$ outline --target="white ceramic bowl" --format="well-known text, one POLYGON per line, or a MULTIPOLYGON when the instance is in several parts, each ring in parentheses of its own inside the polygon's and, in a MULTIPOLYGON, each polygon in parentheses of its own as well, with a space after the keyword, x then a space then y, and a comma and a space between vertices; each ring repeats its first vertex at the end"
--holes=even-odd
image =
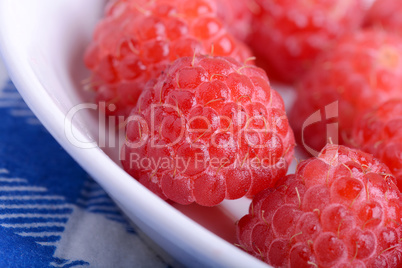
POLYGON ((83 91, 81 81, 88 76, 82 61, 83 52, 91 37, 94 26, 103 13, 104 1, 98 0, 28 0, 10 1, 0 1, 0 50, 7 68, 12 79, 24 99, 43 124, 57 140, 94 179, 104 188, 133 222, 160 247, 175 259, 175 263, 191 267, 269 267, 263 263, 234 246, 234 222, 246 212, 249 200, 226 202, 222 205, 214 208, 204 208, 194 205, 188 206, 170 205, 160 199, 141 185, 122 170, 117 159, 118 148, 102 148, 91 145, 102 137, 98 128, 102 124, 91 108, 79 110, 75 117, 68 116, 72 108, 81 103, 88 102, 91 96, 83 91))
MULTIPOLYGON (((249 200, 226 201, 214 208, 206 208, 195 205, 186 206, 170 205, 159 198, 145 188, 121 169, 118 159, 119 144, 117 138, 115 146, 110 146, 109 136, 104 134, 104 126, 92 106, 76 106, 90 101, 93 96, 83 91, 81 81, 89 75, 82 62, 83 52, 91 37, 94 26, 102 14, 105 0, 2 0, 0 4, 0 50, 11 78, 26 102, 44 125, 57 140, 75 159, 109 194, 138 228, 160 248, 173 257, 172 265, 183 265, 189 267, 270 267, 234 246, 234 222, 247 212, 249 200), (94 142, 100 145, 106 136, 106 146, 94 146, 94 142), (71 116, 75 106, 76 116, 71 116)), ((285 102, 291 102, 291 96, 285 96, 285 102)), ((368 5, 373 1, 365 0, 368 5)))

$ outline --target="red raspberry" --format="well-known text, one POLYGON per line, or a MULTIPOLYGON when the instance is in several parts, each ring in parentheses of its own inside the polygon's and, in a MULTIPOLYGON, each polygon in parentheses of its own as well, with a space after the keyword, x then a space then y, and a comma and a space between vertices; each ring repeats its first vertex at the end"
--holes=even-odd
POLYGON ((365 26, 371 27, 375 27, 398 34, 402 34, 402 18, 400 15, 402 12, 402 2, 399 0, 378 0, 374 2, 371 8, 366 15, 365 26))
POLYGON ((215 206, 225 199, 235 199, 245 196, 251 197, 260 191, 275 184, 276 180, 285 175, 293 154, 294 138, 286 116, 283 101, 279 94, 271 88, 264 71, 252 65, 243 65, 228 57, 215 57, 198 56, 181 58, 175 61, 154 84, 150 83, 140 97, 127 126, 127 140, 122 152, 122 162, 126 171, 164 199, 169 199, 182 204, 196 203, 207 206, 215 206))
POLYGON ((394 99, 396 100, 391 100, 368 112, 359 119, 353 129, 351 144, 354 146, 372 154, 386 164, 397 179, 399 188, 402 192, 402 109, 402 99, 394 99))
POLYGON ((226 31, 217 15, 215 4, 212 0, 196 0, 192 1, 180 0, 118 0, 110 3, 106 10, 105 18, 97 25, 92 42, 87 49, 85 56, 85 63, 92 72, 92 79, 90 85, 96 92, 97 100, 116 105, 115 111, 106 110, 106 114, 127 115, 135 105, 142 90, 149 79, 157 77, 166 68, 167 64, 180 57, 191 56, 195 53, 231 56, 238 60, 243 61, 250 57, 249 49, 226 31))
POLYGON ((361 0, 343 0, 339 1, 329 0, 314 0, 310 1, 302 0, 254 0, 255 4, 251 6, 254 15, 252 31, 250 39, 250 45, 258 57, 267 62, 269 78, 272 72, 277 78, 288 82, 292 82, 296 80, 309 69, 314 59, 323 51, 326 50, 329 44, 340 36, 348 32, 352 32, 358 28, 363 20, 364 10, 361 0))
POLYGON ((248 0, 214 0, 217 5, 217 11, 218 15, 222 20, 230 33, 239 39, 243 41, 247 40, 251 30, 252 24, 252 14, 249 9, 249 6, 252 5, 252 2, 248 0))
MULTIPOLYGON (((327 141, 325 134, 328 122, 323 122, 331 117, 331 113, 339 116, 340 142, 350 139, 351 129, 356 117, 367 110, 372 108, 373 104, 378 104, 397 96, 401 96, 402 76, 402 39, 379 31, 363 31, 355 34, 346 36, 337 42, 331 51, 320 57, 309 72, 299 83, 297 102, 290 116, 292 125, 297 139, 301 139, 302 133, 305 139, 303 145, 307 145, 319 152, 327 141), (328 105, 338 101, 339 108, 335 110, 328 109, 328 105), (323 114, 320 118, 312 118, 315 112, 321 110, 323 114), (310 118, 318 122, 312 124, 306 119, 310 118)), ((333 140, 338 138, 338 133, 334 134, 333 140)))
POLYGON ((334 145, 327 145, 318 157, 309 159, 300 163, 295 175, 289 175, 278 181, 275 188, 260 192, 253 200, 247 215, 240 219, 237 225, 237 236, 241 247, 256 257, 275 267, 383 267, 394 268, 402 266, 402 196, 395 184, 395 178, 389 174, 388 168, 368 154, 342 146, 334 145))

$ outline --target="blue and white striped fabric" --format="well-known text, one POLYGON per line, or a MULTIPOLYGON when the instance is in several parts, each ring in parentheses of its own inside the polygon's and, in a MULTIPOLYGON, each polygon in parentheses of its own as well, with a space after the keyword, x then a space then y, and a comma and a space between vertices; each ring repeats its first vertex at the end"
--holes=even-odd
POLYGON ((151 249, 147 247, 131 227, 115 205, 99 185, 88 176, 58 144, 45 129, 26 105, 8 78, 0 61, 0 260, 0 267, 164 267, 169 267, 151 249))

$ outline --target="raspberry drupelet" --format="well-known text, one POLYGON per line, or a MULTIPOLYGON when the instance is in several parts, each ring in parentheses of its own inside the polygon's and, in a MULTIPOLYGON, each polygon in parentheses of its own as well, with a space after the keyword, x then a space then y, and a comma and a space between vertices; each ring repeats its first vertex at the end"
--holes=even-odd
POLYGON ((260 192, 253 200, 247 215, 240 219, 237 225, 237 236, 241 247, 256 257, 275 267, 332 267, 362 267, 375 268, 379 267, 396 268, 402 266, 402 196, 395 184, 395 178, 389 174, 388 168, 370 155, 360 151, 341 146, 331 144, 326 146, 317 158, 311 158, 300 163, 295 174, 286 176, 277 182, 276 187, 260 192))
POLYGON ((402 1, 390 0, 378 0, 374 2, 374 3, 368 12, 367 12, 364 25, 367 27, 372 27, 381 29, 385 31, 391 32, 397 34, 402 35, 402 18, 400 15, 402 12, 402 1))
POLYGON ((211 0, 118 0, 110 2, 105 11, 105 17, 97 24, 92 41, 85 52, 85 64, 92 72, 90 83, 86 86, 96 91, 96 101, 115 105, 115 111, 106 110, 106 114, 127 116, 135 104, 147 81, 158 76, 166 67, 169 63, 180 57, 191 56, 195 53, 225 56, 230 56, 242 62, 250 57, 249 49, 227 32, 217 14, 215 2, 211 0))
POLYGON ((393 174, 397 179, 397 184, 400 190, 402 190, 402 108, 402 99, 393 99, 366 113, 357 120, 352 133, 351 145, 361 149, 372 154, 388 166, 393 174))
POLYGON ((197 203, 206 206, 215 206, 225 199, 235 199, 245 196, 251 197, 263 189, 274 186, 277 180, 286 174, 288 166, 292 159, 294 144, 294 137, 286 116, 283 101, 279 94, 271 88, 267 76, 263 70, 252 65, 241 64, 229 57, 194 56, 181 58, 175 61, 156 81, 149 83, 138 100, 137 106, 133 110, 126 128, 127 140, 122 151, 122 163, 125 170, 147 187, 164 199, 169 199, 181 204, 197 203))
POLYGON ((319 57, 309 72, 302 78, 297 87, 297 101, 290 114, 290 121, 297 139, 301 144, 309 146, 319 152, 328 141, 326 133, 329 118, 331 113, 338 119, 339 129, 339 136, 331 138, 334 141, 339 139, 339 143, 344 143, 351 138, 351 130, 356 119, 359 115, 385 101, 402 95, 402 38, 380 31, 374 31, 368 30, 345 36, 337 42, 331 50, 319 57), (322 112, 319 122, 309 123, 309 119, 317 112, 322 112), (335 105, 337 109, 329 109, 331 104, 335 105), (301 140, 304 136, 304 144, 301 140))
POLYGON ((252 26, 252 13, 250 10, 250 5, 253 5, 253 2, 248 0, 235 0, 237 1, 229 0, 214 0, 217 6, 217 13, 225 25, 228 31, 239 40, 244 41, 248 40, 251 30, 252 26))
POLYGON ((274 77, 286 82, 293 82, 299 79, 311 66, 314 60, 319 54, 328 49, 329 45, 335 40, 345 34, 357 31, 363 21, 364 11, 363 0, 279 0, 253 0, 249 5, 253 14, 253 25, 248 43, 257 57, 257 59, 261 59, 267 67, 267 71, 269 78, 274 77))

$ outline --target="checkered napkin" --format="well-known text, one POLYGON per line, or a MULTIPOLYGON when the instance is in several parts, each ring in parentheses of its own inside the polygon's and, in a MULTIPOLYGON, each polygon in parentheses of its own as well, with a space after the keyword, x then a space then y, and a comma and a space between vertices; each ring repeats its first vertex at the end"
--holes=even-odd
POLYGON ((147 247, 127 222, 113 202, 94 180, 89 177, 59 145, 45 129, 26 105, 10 80, 0 61, 0 267, 153 267, 169 267, 151 249, 147 247))

